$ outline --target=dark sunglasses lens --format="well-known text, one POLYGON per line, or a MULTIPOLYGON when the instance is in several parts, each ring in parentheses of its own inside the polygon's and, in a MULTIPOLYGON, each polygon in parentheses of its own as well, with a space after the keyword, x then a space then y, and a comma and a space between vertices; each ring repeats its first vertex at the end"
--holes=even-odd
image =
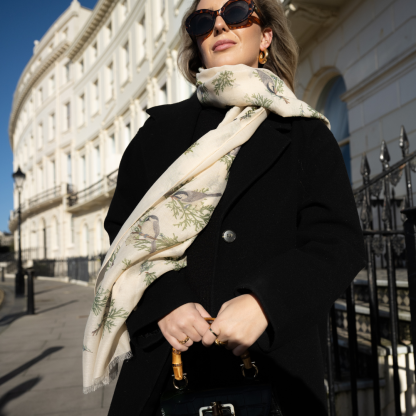
POLYGON ((198 36, 198 35, 202 35, 208 32, 213 28, 214 24, 214 20, 212 16, 208 13, 202 13, 200 14, 196 14, 192 19, 190 23, 190 29, 193 35, 198 36))
POLYGON ((229 24, 239 23, 247 19, 249 14, 249 4, 245 1, 238 1, 231 3, 225 8, 224 12, 223 17, 226 23, 229 24))

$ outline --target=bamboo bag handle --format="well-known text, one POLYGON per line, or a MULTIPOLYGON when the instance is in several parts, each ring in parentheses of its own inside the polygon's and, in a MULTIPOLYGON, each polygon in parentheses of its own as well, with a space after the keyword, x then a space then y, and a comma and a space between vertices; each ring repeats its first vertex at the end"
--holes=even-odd
MULTIPOLYGON (((172 348, 172 364, 174 375, 175 380, 181 381, 186 378, 183 373, 183 364, 181 354, 182 353, 174 348, 172 348)), ((246 350, 240 357, 243 362, 243 376, 244 374, 244 369, 248 370, 253 368, 253 364, 250 357, 248 350, 246 350)), ((210 325, 214 322, 215 318, 209 317, 211 318, 204 318, 210 325)), ((256 371, 257 373, 257 369, 255 366, 256 371)))

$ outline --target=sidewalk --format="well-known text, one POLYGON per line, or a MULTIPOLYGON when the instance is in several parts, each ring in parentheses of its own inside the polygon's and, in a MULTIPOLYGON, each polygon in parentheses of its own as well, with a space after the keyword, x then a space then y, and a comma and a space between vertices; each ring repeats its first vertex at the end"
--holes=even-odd
POLYGON ((110 405, 116 382, 87 395, 82 393, 82 345, 83 333, 93 298, 93 288, 58 282, 35 280, 35 299, 36 315, 29 316, 24 314, 26 306, 26 299, 18 299, 14 302, 14 280, 7 278, 5 283, 0 283, 0 287, 5 293, 5 299, 0 311, 0 416, 106 416, 110 405))

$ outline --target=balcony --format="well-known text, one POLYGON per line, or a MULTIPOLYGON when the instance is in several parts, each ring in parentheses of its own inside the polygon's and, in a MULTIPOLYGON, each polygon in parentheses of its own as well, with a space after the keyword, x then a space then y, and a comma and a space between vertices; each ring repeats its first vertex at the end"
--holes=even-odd
MULTIPOLYGON (((21 210, 22 222, 29 216, 37 212, 47 209, 51 208, 53 206, 62 202, 62 198, 67 192, 66 188, 66 184, 61 184, 40 193, 29 199, 21 204, 21 210)), ((18 217, 18 210, 16 209, 10 213, 9 224, 9 228, 11 232, 14 232, 17 227, 18 217)))
POLYGON ((117 169, 88 187, 77 192, 72 190, 67 197, 67 211, 72 213, 79 212, 93 208, 100 207, 109 202, 114 192, 116 186, 118 174, 118 169, 117 169))

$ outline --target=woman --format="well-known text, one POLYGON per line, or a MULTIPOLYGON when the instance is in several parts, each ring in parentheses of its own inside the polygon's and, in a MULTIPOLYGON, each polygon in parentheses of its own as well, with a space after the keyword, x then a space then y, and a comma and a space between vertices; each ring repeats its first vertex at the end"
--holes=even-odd
MULTIPOLYGON (((117 186, 105 224, 111 243, 124 232, 121 228, 148 190, 174 162, 192 152, 197 141, 209 132, 213 137, 235 105, 229 91, 242 95, 245 89, 264 87, 275 97, 280 109, 268 112, 244 144, 226 154, 232 165, 227 174, 228 185, 223 193, 200 189, 192 194, 183 190, 168 193, 170 204, 180 200, 184 209, 198 199, 211 200, 220 199, 208 222, 186 250, 187 266, 168 271, 156 280, 150 278, 151 269, 142 268, 150 283, 127 320, 132 357, 124 362, 108 415, 160 415, 159 398, 164 389, 172 389, 171 348, 183 351, 184 370, 193 389, 232 385, 241 379, 238 356, 249 347, 263 380, 271 383, 285 415, 327 414, 324 380, 325 322, 329 308, 365 264, 363 239, 352 192, 339 146, 324 122, 305 115, 303 102, 299 113, 284 114, 289 94, 293 89, 297 58, 296 44, 289 31, 282 6, 275 0, 235 1, 215 0, 195 0, 183 19, 183 42, 179 60, 182 70, 191 82, 198 78, 198 94, 180 103, 148 109, 150 117, 127 148, 121 162, 117 186), (253 75, 253 68, 268 69, 287 85, 268 83, 261 76, 269 72, 257 72, 250 83, 236 81, 229 90, 230 78, 208 84, 203 77, 212 70, 217 76, 224 65, 227 70, 237 67, 253 75), (231 21, 239 6, 248 12, 243 24, 231 21), (211 345, 217 339, 228 342, 226 349, 211 345), (223 92, 225 97, 222 105, 211 105, 223 92), (210 329, 204 317, 217 316, 210 329)), ((157 215, 147 215, 135 233, 155 241, 160 232, 157 215)), ((249 123, 249 118, 265 111, 258 102, 252 103, 238 120, 249 123)))

